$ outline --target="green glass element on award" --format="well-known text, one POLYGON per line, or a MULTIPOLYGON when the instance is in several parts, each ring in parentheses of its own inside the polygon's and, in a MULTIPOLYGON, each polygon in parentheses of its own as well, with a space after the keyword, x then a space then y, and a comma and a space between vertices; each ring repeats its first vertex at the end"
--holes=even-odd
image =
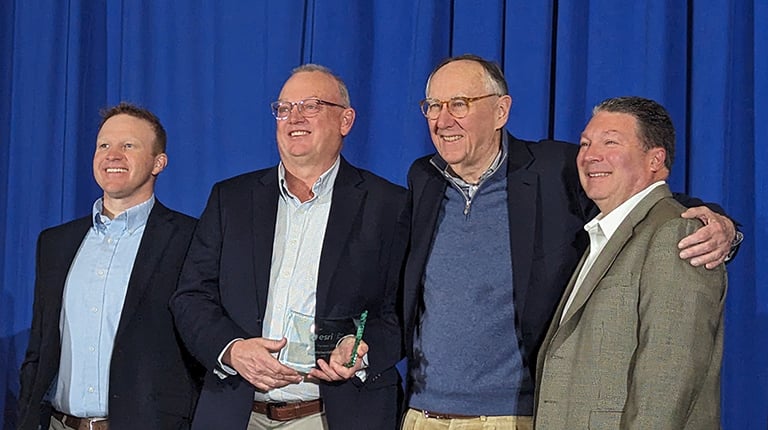
POLYGON ((356 363, 358 355, 357 352, 360 343, 362 339, 365 327, 368 311, 366 310, 361 314, 357 327, 355 337, 355 341, 352 350, 350 358, 348 362, 343 365, 348 368, 352 368, 356 363))

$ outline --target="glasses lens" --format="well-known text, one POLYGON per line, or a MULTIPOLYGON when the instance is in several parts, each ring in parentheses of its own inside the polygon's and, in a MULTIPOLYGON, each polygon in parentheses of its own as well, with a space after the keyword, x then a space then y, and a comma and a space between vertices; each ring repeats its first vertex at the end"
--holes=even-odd
POLYGON ((468 114, 468 108, 469 104, 467 99, 462 97, 455 97, 450 100, 448 104, 449 111, 454 117, 458 118, 462 118, 468 114))
POLYGON ((290 103, 280 102, 273 102, 271 105, 273 116, 277 119, 286 119, 289 115, 292 107, 290 103))
POLYGON ((436 119, 439 115, 442 108, 442 104, 438 100, 432 99, 426 99, 421 101, 420 105, 423 115, 429 119, 436 119))
POLYGON ((318 100, 312 99, 306 99, 299 103, 300 110, 303 116, 307 117, 311 117, 316 115, 320 112, 321 108, 321 104, 318 100))

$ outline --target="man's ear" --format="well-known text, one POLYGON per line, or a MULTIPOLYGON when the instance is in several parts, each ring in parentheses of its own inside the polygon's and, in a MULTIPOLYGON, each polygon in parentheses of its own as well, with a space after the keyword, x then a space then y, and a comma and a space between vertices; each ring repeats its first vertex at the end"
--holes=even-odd
POLYGON ((157 155, 156 154, 152 171, 152 175, 157 176, 161 172, 162 172, 167 165, 168 161, 167 154, 165 153, 161 153, 157 155))
POLYGON ((503 128, 506 124, 508 120, 512 102, 511 96, 507 95, 504 95, 499 97, 495 107, 495 111, 496 129, 503 128))
POLYGON ((665 167, 666 155, 666 149, 659 147, 651 149, 651 156, 650 167, 652 172, 657 172, 665 167))
POLYGON ((355 117, 355 112, 353 108, 348 108, 343 111, 341 118, 340 130, 341 136, 346 136, 350 131, 354 123, 355 117))

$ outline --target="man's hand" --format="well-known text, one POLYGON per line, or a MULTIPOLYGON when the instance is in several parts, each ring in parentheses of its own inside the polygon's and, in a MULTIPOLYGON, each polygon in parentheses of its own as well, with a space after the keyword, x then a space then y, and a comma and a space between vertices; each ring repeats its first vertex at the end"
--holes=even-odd
POLYGON ((357 371, 362 370, 364 365, 362 358, 368 351, 368 345, 362 340, 358 346, 357 351, 358 357, 353 367, 348 368, 343 365, 348 363, 351 356, 355 341, 354 336, 349 336, 341 341, 341 342, 332 352, 328 362, 322 359, 317 360, 318 367, 311 370, 308 376, 317 379, 327 381, 338 381, 347 380, 353 377, 357 371))
POLYGON ((270 354, 278 352, 285 346, 288 341, 284 338, 278 341, 261 338, 252 338, 234 342, 222 357, 222 362, 236 370, 241 376, 258 389, 264 391, 285 386, 291 384, 296 384, 302 382, 302 375, 293 369, 283 365, 270 354))
POLYGON ((681 249, 680 258, 688 260, 694 266, 704 265, 708 269, 712 269, 723 263, 730 250, 736 231, 734 223, 728 218, 711 211, 708 207, 701 206, 687 209, 682 215, 683 218, 699 218, 705 225, 692 234, 682 239, 678 244, 678 248, 681 249))

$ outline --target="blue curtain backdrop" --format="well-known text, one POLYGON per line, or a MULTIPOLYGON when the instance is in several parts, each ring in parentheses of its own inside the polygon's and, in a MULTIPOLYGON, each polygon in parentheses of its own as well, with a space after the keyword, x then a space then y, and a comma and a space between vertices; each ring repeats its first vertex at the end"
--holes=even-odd
POLYGON ((425 80, 432 67, 445 56, 473 52, 496 60, 504 67, 514 102, 508 127, 519 138, 577 140, 593 105, 609 96, 634 94, 654 98, 669 108, 678 130, 678 155, 671 178, 672 188, 721 204, 740 222, 747 237, 736 260, 728 266, 730 282, 727 304, 726 349, 722 378, 724 429, 765 429, 768 418, 768 232, 768 51, 768 2, 761 0, 575 0, 571 1, 471 0, 381 0, 185 1, 145 0, 0 0, 0 297, 0 405, 5 429, 14 427, 18 389, 18 368, 25 351, 31 317, 35 239, 41 229, 87 214, 99 191, 92 178, 91 161, 100 108, 126 100, 149 107, 165 122, 169 137, 169 167, 158 180, 157 195, 165 204, 192 215, 199 215, 212 184, 217 180, 277 163, 273 120, 268 107, 292 68, 307 61, 327 65, 347 81, 358 117, 343 151, 349 160, 403 185, 411 160, 433 150, 416 103, 423 98, 425 80))

